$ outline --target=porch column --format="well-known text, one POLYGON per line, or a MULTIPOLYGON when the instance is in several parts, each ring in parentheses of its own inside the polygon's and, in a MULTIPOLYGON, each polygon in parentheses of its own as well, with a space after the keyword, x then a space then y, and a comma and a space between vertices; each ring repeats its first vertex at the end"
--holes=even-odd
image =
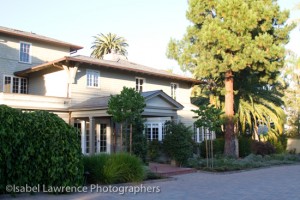
POLYGON ((95 121, 94 117, 89 117, 90 127, 90 135, 89 139, 90 149, 89 155, 93 155, 95 152, 95 121))
POLYGON ((82 120, 81 123, 81 144, 82 154, 86 154, 86 124, 84 120, 82 120))
POLYGON ((158 134, 159 132, 158 137, 158 141, 162 141, 163 140, 162 135, 163 134, 162 131, 162 126, 163 124, 162 123, 158 123, 158 134))

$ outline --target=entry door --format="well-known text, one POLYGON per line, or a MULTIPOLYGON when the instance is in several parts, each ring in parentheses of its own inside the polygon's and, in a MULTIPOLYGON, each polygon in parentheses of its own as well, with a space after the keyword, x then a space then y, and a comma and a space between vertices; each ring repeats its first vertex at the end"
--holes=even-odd
POLYGON ((107 124, 103 123, 101 123, 96 125, 95 144, 95 149, 96 153, 109 153, 109 145, 108 138, 109 140, 108 129, 107 124))

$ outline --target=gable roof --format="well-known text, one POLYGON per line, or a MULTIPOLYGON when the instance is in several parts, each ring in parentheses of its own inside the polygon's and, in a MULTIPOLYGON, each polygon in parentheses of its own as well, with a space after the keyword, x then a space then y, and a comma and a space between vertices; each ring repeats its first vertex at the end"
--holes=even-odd
POLYGON ((83 47, 69 43, 55 39, 40 35, 30 32, 23 31, 6 27, 0 26, 0 34, 2 34, 12 36, 25 38, 33 40, 38 41, 44 42, 57 45, 60 46, 68 47, 70 48, 70 52, 78 50, 83 48, 83 47))
MULTIPOLYGON (((105 96, 103 97, 94 97, 80 103, 74 105, 69 108, 70 111, 86 110, 103 109, 107 109, 108 107, 108 102, 110 98, 110 96, 105 96)), ((179 110, 183 109, 183 106, 175 100, 169 96, 164 92, 161 90, 154 90, 156 91, 151 91, 139 93, 145 98, 146 105, 147 103, 147 101, 153 98, 158 97, 162 98, 163 99, 170 104, 173 105, 174 109, 179 110)))
POLYGON ((178 102, 168 95, 162 90, 157 90, 153 91, 143 92, 141 94, 145 99, 145 101, 147 101, 158 96, 162 98, 171 104, 178 109, 183 109, 183 105, 182 105, 178 102))
POLYGON ((67 56, 63 58, 50 62, 45 63, 28 69, 16 72, 15 71, 15 75, 20 76, 26 76, 31 73, 34 72, 42 70, 46 68, 57 66, 68 63, 73 62, 74 66, 76 63, 83 64, 88 64, 93 65, 101 69, 102 68, 109 68, 122 71, 127 71, 142 74, 166 78, 183 81, 188 82, 195 84, 199 84, 202 82, 201 81, 188 77, 180 75, 175 74, 164 70, 161 70, 134 63, 126 60, 111 61, 98 59, 86 56, 78 55, 74 56, 67 56))

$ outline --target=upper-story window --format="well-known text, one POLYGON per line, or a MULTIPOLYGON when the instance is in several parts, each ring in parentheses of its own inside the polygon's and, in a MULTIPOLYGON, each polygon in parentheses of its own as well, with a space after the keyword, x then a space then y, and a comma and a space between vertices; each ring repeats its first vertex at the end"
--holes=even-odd
POLYGON ((17 77, 13 76, 9 76, 5 75, 4 78, 4 86, 3 91, 7 93, 16 93, 27 94, 28 90, 28 82, 26 78, 17 77))
POLYGON ((136 91, 139 92, 143 92, 143 90, 145 79, 143 78, 138 78, 137 76, 136 81, 136 91))
POLYGON ((93 87, 98 88, 100 85, 100 72, 96 70, 89 70, 89 68, 86 72, 87 78, 87 87, 93 87))
POLYGON ((20 48, 19 61, 22 62, 27 63, 31 63, 31 59, 30 52, 31 45, 30 43, 20 42, 20 48))
POLYGON ((176 100, 177 93, 178 85, 177 83, 171 83, 171 97, 176 100))

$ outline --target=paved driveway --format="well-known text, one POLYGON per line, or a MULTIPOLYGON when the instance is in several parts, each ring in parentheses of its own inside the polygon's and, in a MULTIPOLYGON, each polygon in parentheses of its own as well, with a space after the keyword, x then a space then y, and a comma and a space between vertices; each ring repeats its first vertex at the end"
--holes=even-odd
MULTIPOLYGON (((201 172, 183 175, 174 176, 175 178, 167 181, 159 182, 145 183, 142 185, 135 185, 135 187, 139 187, 140 190, 152 189, 152 193, 137 193, 139 194, 127 193, 123 195, 116 193, 101 193, 99 187, 92 192, 61 195, 38 194, 36 195, 19 195, 14 199, 43 199, 54 200, 58 199, 81 200, 91 200, 98 199, 105 200, 134 199, 148 200, 159 199, 170 199, 175 200, 189 199, 222 200, 285 200, 300 200, 300 165, 290 165, 288 166, 282 166, 241 172, 222 174, 216 174, 201 172), (159 189, 160 193, 154 193, 159 189)), ((127 187, 128 192, 132 191, 133 187, 129 185, 117 186, 111 190, 117 189, 117 187, 127 187)), ((12 199, 11 197, 0 195, 0 199, 12 199)))

